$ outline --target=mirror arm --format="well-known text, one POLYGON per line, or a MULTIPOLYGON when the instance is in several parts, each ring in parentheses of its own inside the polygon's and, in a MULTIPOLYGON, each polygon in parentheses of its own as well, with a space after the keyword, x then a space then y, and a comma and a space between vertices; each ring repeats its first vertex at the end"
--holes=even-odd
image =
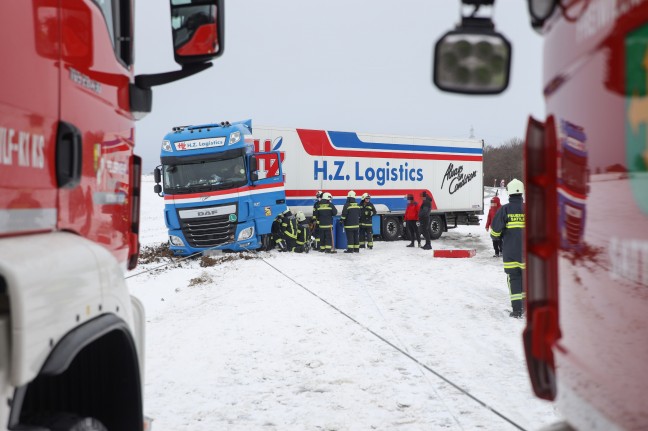
POLYGON ((208 69, 213 65, 210 61, 206 63, 187 64, 180 70, 154 74, 143 74, 135 76, 135 86, 144 89, 150 89, 151 87, 170 83, 187 77, 208 69))

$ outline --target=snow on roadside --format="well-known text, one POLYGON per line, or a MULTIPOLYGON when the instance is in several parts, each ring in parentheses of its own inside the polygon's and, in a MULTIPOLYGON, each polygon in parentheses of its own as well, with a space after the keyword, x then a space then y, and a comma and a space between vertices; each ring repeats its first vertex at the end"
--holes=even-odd
MULTIPOLYGON (((374 335, 375 333, 526 429, 535 429, 559 419, 551 405, 532 396, 521 341, 523 322, 508 317, 509 300, 501 260, 492 257, 491 241, 482 225, 455 229, 433 243, 434 248, 475 248, 478 255, 469 259, 434 259, 430 251, 405 247, 406 242, 376 242, 375 248, 354 255, 297 254, 270 252, 250 253, 251 259, 238 259, 203 268, 196 260, 184 262, 182 267, 143 273, 157 264, 142 265, 130 273, 128 281, 132 293, 143 301, 147 312, 147 342, 145 403, 146 413, 155 418, 154 430, 381 430, 472 430, 503 430, 515 428, 374 335), (206 282, 191 285, 195 278, 206 282)), ((143 178, 141 245, 157 245, 167 238, 162 216, 163 200, 152 193, 152 180, 143 178)))

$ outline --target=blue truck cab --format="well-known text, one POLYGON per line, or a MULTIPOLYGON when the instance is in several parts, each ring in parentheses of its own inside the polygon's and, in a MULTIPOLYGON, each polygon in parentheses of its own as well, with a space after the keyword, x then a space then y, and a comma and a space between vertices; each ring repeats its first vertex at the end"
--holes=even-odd
POLYGON ((162 163, 154 170, 155 184, 154 191, 165 199, 164 216, 169 235, 169 245, 174 254, 183 256, 210 250, 240 251, 267 248, 270 242, 271 225, 276 216, 286 210, 286 201, 280 152, 254 152, 251 120, 231 123, 225 122, 193 126, 174 127, 163 139, 160 158, 162 163))

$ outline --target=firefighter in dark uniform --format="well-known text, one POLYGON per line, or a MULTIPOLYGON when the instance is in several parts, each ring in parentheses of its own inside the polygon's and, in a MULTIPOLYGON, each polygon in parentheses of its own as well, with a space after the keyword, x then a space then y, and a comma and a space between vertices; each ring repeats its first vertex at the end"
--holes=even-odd
POLYGON ((321 235, 322 233, 319 227, 318 221, 315 214, 321 200, 323 193, 322 191, 317 191, 316 196, 316 200, 313 206, 312 216, 310 226, 311 224, 311 229, 314 240, 313 248, 322 251, 320 248, 321 235))
POLYGON ((281 252, 287 251, 286 243, 282 232, 283 214, 278 214, 274 220, 271 226, 271 230, 272 242, 273 246, 277 248, 281 252))
POLYGON ((360 221, 359 240, 360 244, 359 247, 373 249, 373 235, 372 224, 373 217, 377 212, 375 206, 370 202, 371 196, 367 193, 362 194, 362 200, 360 204, 361 210, 360 221))
POLYGON ((314 214, 314 216, 318 222, 322 235, 320 245, 321 250, 327 253, 336 253, 336 251, 332 249, 332 238, 333 218, 337 213, 337 209, 332 202, 332 195, 329 192, 323 193, 322 198, 314 214))
POLYGON ((355 200, 356 193, 352 190, 347 193, 347 200, 343 207, 340 221, 343 225, 346 233, 347 241, 347 249, 344 253, 359 253, 359 224, 361 212, 361 208, 355 200))
POLYGON ((423 200, 419 209, 419 219, 420 229, 423 236, 426 242, 424 246, 420 248, 426 250, 431 250, 430 218, 431 204, 431 199, 424 190, 421 195, 423 200))
POLYGON ((525 224, 525 217, 523 203, 524 184, 520 181, 514 178, 507 184, 507 191, 509 195, 509 202, 501 207, 495 215, 491 225, 491 238, 496 239, 502 239, 501 247, 503 256, 504 270, 507 275, 507 280, 512 308, 511 317, 522 318, 524 311, 523 272, 525 265, 522 254, 525 224))
POLYGON ((281 223, 283 237, 286 243, 287 249, 289 251, 294 251, 296 246, 297 232, 297 224, 293 215, 289 208, 284 211, 283 215, 282 224, 281 223))
POLYGON ((309 224, 303 212, 299 210, 296 215, 296 221, 297 225, 296 230, 297 237, 296 238, 296 248, 292 251, 299 253, 308 253, 310 249, 310 231, 309 224))

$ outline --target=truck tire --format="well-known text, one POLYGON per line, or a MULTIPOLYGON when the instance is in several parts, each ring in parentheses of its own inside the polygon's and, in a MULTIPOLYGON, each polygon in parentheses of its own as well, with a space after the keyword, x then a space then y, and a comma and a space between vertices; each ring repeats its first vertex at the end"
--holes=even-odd
POLYGON ((383 240, 388 241, 394 241, 400 239, 402 232, 402 223, 398 217, 393 216, 385 217, 383 221, 381 235, 383 240))
POLYGON ((39 427, 43 427, 51 431, 108 431, 106 427, 98 420, 90 417, 83 418, 71 413, 57 413, 50 416, 39 417, 38 419, 29 421, 29 425, 38 425, 39 427))
POLYGON ((432 240, 436 240, 440 238, 444 230, 444 223, 442 217, 437 215, 432 215, 430 219, 430 236, 432 240))

